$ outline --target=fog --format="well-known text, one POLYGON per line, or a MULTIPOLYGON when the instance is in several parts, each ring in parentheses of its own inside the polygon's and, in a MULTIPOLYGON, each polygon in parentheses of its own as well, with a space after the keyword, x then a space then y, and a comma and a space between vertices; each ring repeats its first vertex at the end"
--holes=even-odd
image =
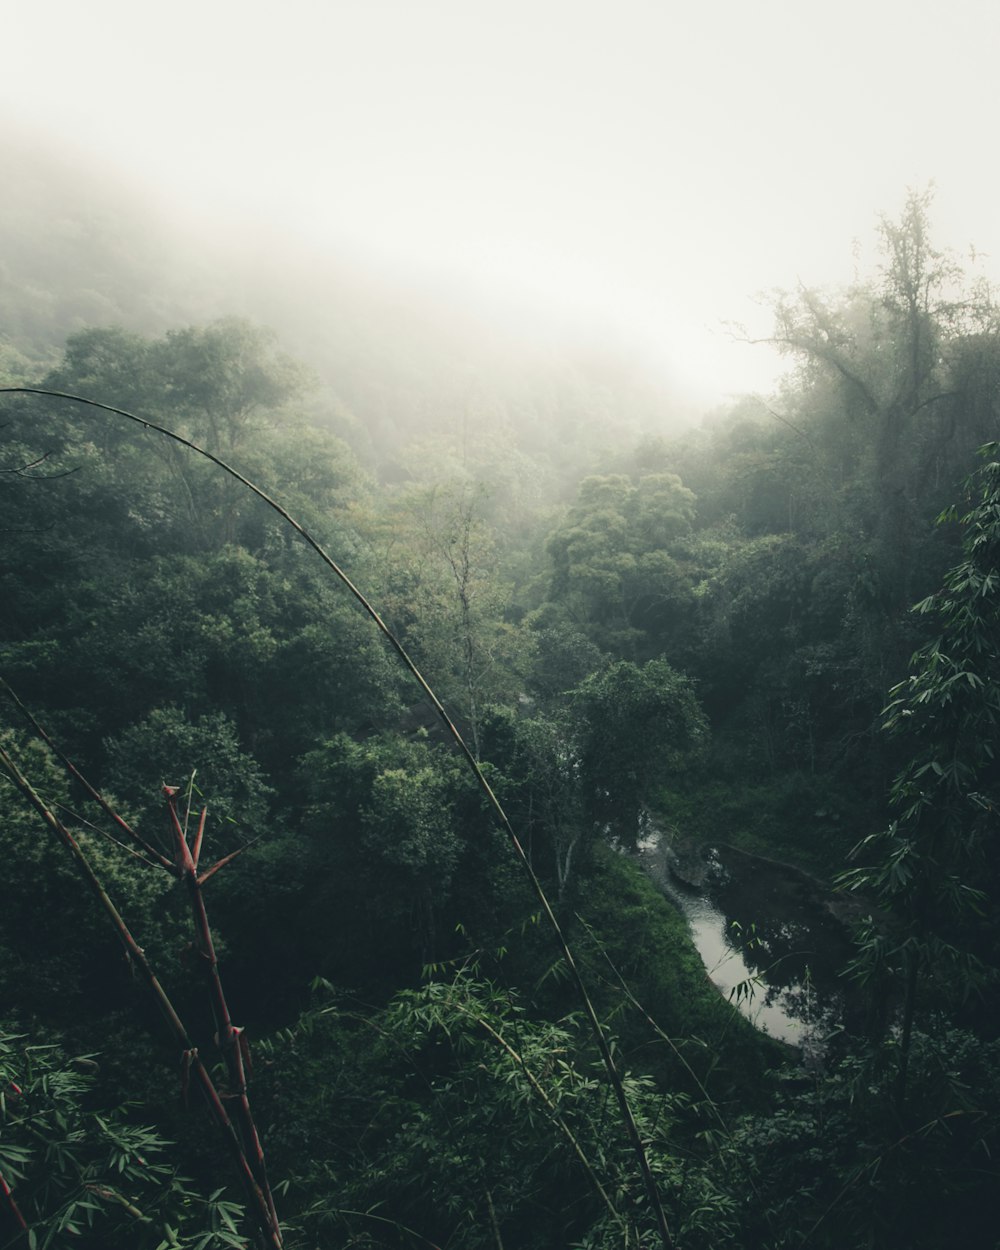
MULTIPOLYGON (((230 282, 234 256, 266 257, 268 267, 300 272, 328 263, 398 285, 410 300, 486 310, 528 335, 557 323, 642 358, 684 402, 711 405, 734 392, 772 387, 781 365, 773 352, 734 341, 726 323, 747 323, 755 336, 767 332, 766 292, 777 287, 842 284, 873 265, 877 213, 896 213, 909 187, 938 186, 932 214, 939 242, 996 271, 998 174, 992 157, 993 53, 1000 20, 992 5, 969 0, 948 6, 890 0, 818 8, 787 0, 690 6, 631 0, 508 0, 502 5, 455 0, 291 0, 280 8, 231 0, 180 0, 160 8, 110 0, 40 0, 7 13, 0 106, 6 126, 36 137, 110 185, 132 186, 173 227, 198 236, 230 282)), ((212 287, 211 260, 199 279, 212 287)))

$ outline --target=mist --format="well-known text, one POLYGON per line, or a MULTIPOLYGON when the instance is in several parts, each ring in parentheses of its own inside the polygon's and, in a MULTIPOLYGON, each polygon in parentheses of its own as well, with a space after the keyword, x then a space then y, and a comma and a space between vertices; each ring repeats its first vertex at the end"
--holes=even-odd
MULTIPOLYGON (((11 57, 0 88, 0 112, 22 150, 5 158, 7 188, 38 179, 36 148, 74 171, 42 194, 45 207, 7 241, 5 250, 63 255, 66 223, 89 201, 121 237, 133 231, 135 264, 149 263, 138 240, 154 238, 165 263, 156 284, 145 274, 146 304, 249 313, 269 322, 297 319, 322 350, 324 316, 355 325, 410 307, 416 327, 447 324, 474 355, 473 339, 575 344, 582 353, 616 354, 656 380, 680 410, 705 410, 740 392, 772 390, 783 369, 767 346, 749 347, 727 328, 737 322, 755 339, 767 337, 772 289, 846 284, 872 263, 878 214, 896 212, 908 189, 938 183, 933 214, 940 242, 965 255, 973 242, 982 274, 1000 252, 992 212, 998 175, 984 159, 992 116, 988 58, 998 19, 988 6, 969 0, 942 14, 925 6, 849 3, 827 18, 781 0, 748 9, 735 4, 689 13, 639 0, 622 5, 514 2, 500 12, 447 0, 324 5, 296 0, 277 21, 269 9, 220 1, 206 8, 182 0, 166 14, 102 0, 87 9, 60 1, 23 7, 7 21, 11 57)), ((115 308, 98 279, 90 306, 94 321, 115 308)))

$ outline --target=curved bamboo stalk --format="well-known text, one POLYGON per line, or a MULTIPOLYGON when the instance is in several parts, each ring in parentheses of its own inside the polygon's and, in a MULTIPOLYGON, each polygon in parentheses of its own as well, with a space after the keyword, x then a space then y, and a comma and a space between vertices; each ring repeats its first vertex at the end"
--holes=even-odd
POLYGON ((117 407, 74 394, 35 387, 0 387, 0 393, 32 395, 70 401, 124 418, 146 429, 157 432, 207 459, 259 498, 297 532, 334 574, 363 609, 398 656, 438 715, 447 733, 466 761, 497 822, 509 841, 539 903, 566 964, 600 1054, 642 1176, 649 1203, 654 1214, 663 1250, 673 1250, 673 1242, 660 1196, 632 1110, 606 1036, 569 945, 552 907, 513 827, 471 750, 438 698, 401 643, 371 603, 317 540, 281 504, 224 460, 185 437, 154 421, 117 407))

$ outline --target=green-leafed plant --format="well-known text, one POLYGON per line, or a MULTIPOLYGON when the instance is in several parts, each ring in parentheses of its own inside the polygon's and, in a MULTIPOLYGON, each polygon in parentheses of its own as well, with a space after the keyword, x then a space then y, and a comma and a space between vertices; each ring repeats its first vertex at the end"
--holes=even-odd
POLYGON ((0 1245, 6 1250, 60 1248, 69 1244, 92 1250, 245 1250, 247 1239, 241 1232, 242 1207, 226 1198, 224 1189, 204 1196, 170 1161, 170 1145, 156 1130, 137 1122, 129 1104, 104 1106, 99 1102, 96 1075, 100 1067, 94 1056, 67 1057, 57 1045, 30 1044, 27 1039, 0 1028, 0 1245))
MULTIPOLYGON (((578 1246, 598 1250, 649 1245, 657 1230, 630 1143, 618 1116, 600 1058, 577 1012, 556 1020, 540 1019, 517 993, 485 979, 473 966, 441 967, 421 989, 399 993, 381 1012, 366 1011, 323 988, 327 1001, 305 1013, 298 1025, 265 1045, 266 1082, 282 1095, 268 1136, 279 1156, 288 1150, 300 1165, 288 1202, 299 1201, 298 1221, 317 1244, 518 1247, 522 1250, 578 1246)), ((734 1200, 720 1185, 712 1162, 679 1126, 691 1103, 687 1096, 663 1093, 648 1077, 624 1071, 622 1076, 658 1187, 672 1214, 677 1243, 691 1249, 735 1245, 734 1200)))
POLYGON ((940 520, 959 521, 964 531, 964 559, 947 573, 941 590, 916 605, 915 611, 936 621, 938 634, 913 655, 910 676, 894 687, 883 719, 886 731, 906 743, 912 755, 892 786, 892 801, 899 815, 887 828, 866 838, 854 852, 866 862, 842 876, 845 887, 873 895, 890 917, 890 924, 869 923, 863 932, 855 972, 874 985, 894 974, 902 979, 904 999, 899 1049, 898 1104, 905 1098, 910 1044, 917 1016, 918 992, 934 978, 953 1001, 996 977, 996 916, 989 889, 996 881, 995 858, 990 850, 996 838, 1000 780, 995 748, 1000 716, 1000 478, 999 443, 982 448, 987 462, 967 484, 973 503, 968 512, 950 508, 940 520))

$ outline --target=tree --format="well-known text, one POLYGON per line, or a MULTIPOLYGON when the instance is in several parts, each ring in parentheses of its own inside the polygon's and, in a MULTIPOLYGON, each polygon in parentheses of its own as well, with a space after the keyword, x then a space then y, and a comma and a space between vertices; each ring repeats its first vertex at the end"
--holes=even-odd
POLYGON ((47 377, 46 386, 101 398, 106 403, 171 419, 212 450, 224 455, 237 451, 253 430, 271 422, 273 415, 304 393, 312 382, 307 368, 279 349, 275 332, 241 318, 228 317, 209 324, 168 331, 161 339, 151 339, 116 326, 88 328, 68 337, 62 361, 47 377))
POLYGON ((576 623, 587 628, 599 644, 621 655, 662 651, 690 605, 690 589, 678 557, 678 541, 690 532, 696 500, 675 473, 658 473, 641 475, 636 482, 621 474, 587 477, 580 485, 578 499, 546 543, 553 565, 550 598, 563 605, 576 623))
MULTIPOLYGON (((507 1246, 532 1250, 573 1244, 599 1250, 660 1243, 628 1138, 609 1112, 610 1091, 578 1015, 547 1021, 510 984, 494 985, 469 966, 438 974, 418 989, 399 993, 379 1012, 361 1014, 344 995, 330 995, 303 1015, 283 1045, 272 1047, 268 1076, 282 1092, 284 1119, 275 1136, 312 1199, 302 1218, 311 1243, 376 1247, 408 1242, 486 1250, 507 1246)), ((683 1125, 686 1098, 659 1090, 641 1074, 623 1073, 657 1182, 677 1230, 678 1244, 696 1250, 731 1244, 737 1220, 736 1207, 699 1151, 687 1151, 683 1125)))
POLYGON ((485 708, 493 702, 510 703, 517 699, 532 639, 506 619, 511 588, 498 569, 500 558, 497 537, 484 519, 485 489, 456 483, 408 491, 397 510, 386 562, 386 614, 413 652, 416 661, 449 708, 453 710, 477 757, 480 752, 480 728, 485 708))
POLYGON ((300 771, 305 801, 303 823, 310 842, 295 853, 307 855, 312 866, 309 895, 298 903, 301 914, 310 917, 316 932, 307 934, 310 948, 331 947, 320 967, 352 975, 340 966, 342 953, 361 954, 353 946, 362 936, 369 951, 353 967, 383 964, 377 973, 384 976, 390 966, 403 969, 404 978, 412 973, 415 940, 423 963, 436 956, 437 920, 448 898, 467 830, 460 831, 455 816, 456 762, 421 738, 412 742, 390 733, 358 742, 341 733, 305 755, 300 771))
MULTIPOLYGON (((46 377, 46 385, 52 389, 72 391, 85 395, 100 395, 105 403, 126 408, 142 408, 155 398, 163 380, 154 341, 118 326, 97 327, 92 326, 67 337, 62 360, 46 377)), ((107 422, 103 428, 111 434, 125 437, 119 426, 107 422)), ((160 391, 157 411, 164 401, 160 391)))
MULTIPOLYGON (((116 327, 89 328, 68 338, 62 362, 45 378, 47 388, 77 394, 154 418, 226 459, 247 453, 253 436, 266 429, 314 384, 307 368, 279 349, 275 333, 241 318, 226 318, 208 325, 172 330, 160 339, 148 339, 116 327)), ((90 437, 100 456, 105 479, 133 498, 139 485, 148 493, 158 487, 159 509, 209 540, 236 541, 244 502, 238 485, 172 442, 160 438, 140 440, 120 422, 102 421, 90 437)), ((137 517, 148 513, 148 500, 132 505, 137 517)))
POLYGON ((996 338, 996 318, 988 291, 962 291, 960 269, 952 257, 931 245, 929 216, 931 192, 911 192, 898 221, 882 218, 879 231, 883 263, 876 281, 859 283, 835 298, 806 287, 778 297, 772 341, 799 361, 803 414, 794 413, 794 429, 811 444, 804 470, 831 481, 855 479, 851 495, 841 497, 873 546, 888 613, 896 613, 911 601, 927 536, 927 492, 943 465, 965 464, 975 445, 965 431, 974 410, 966 401, 974 382, 969 370, 969 342, 996 338))
POLYGON ((167 332, 165 338, 155 345, 154 360, 163 390, 164 406, 190 420, 194 439, 228 458, 242 447, 251 432, 273 422, 274 415, 314 385, 308 369, 279 348, 276 333, 241 318, 227 317, 202 327, 193 326, 167 332))
POLYGON ((562 900, 578 862, 587 858, 592 838, 604 836, 633 849, 645 825, 645 805, 668 776, 692 760, 707 739, 707 724, 689 680, 661 659, 640 666, 625 661, 603 666, 565 694, 564 706, 523 716, 509 709, 492 709, 483 729, 486 755, 501 773, 496 784, 539 872, 554 874, 562 900))
MULTIPOLYGON (((54 812, 7 750, 0 748, 0 762, 15 790, 68 852, 88 892, 110 922, 121 949, 156 1004, 181 1053, 184 1090, 191 1076, 205 1097, 207 1107, 226 1141, 249 1200, 257 1245, 281 1249, 282 1236, 267 1177, 264 1156, 246 1092, 246 1065, 249 1061, 242 1030, 233 1026, 218 970, 218 964, 201 886, 234 857, 234 851, 204 871, 199 867, 207 812, 203 807, 189 842, 186 816, 182 824, 176 809, 177 787, 162 787, 168 803, 174 855, 166 854, 133 829, 91 785, 66 757, 61 757, 66 770, 107 817, 125 842, 110 838, 148 866, 159 866, 184 883, 191 905, 198 953, 203 957, 216 1026, 215 1041, 224 1055, 230 1086, 235 1095, 237 1131, 206 1066, 148 958, 110 896, 81 842, 54 812)), ((13 695, 13 702, 25 713, 39 739, 50 742, 47 733, 13 695)), ((32 1246, 37 1235, 29 1230, 19 1211, 11 1207, 32 1246)), ((57 1127, 65 1128, 64 1118, 56 1116, 57 1127)))
POLYGON ((916 605, 914 611, 937 621, 938 635, 914 653, 910 676, 893 688, 884 716, 885 731, 905 743, 911 756, 892 785, 892 803, 900 814, 888 828, 865 839, 855 851, 870 862, 843 875, 842 882, 849 889, 872 892, 897 925, 889 939, 871 922, 864 931, 856 971, 867 980, 893 971, 903 978, 904 1004, 899 1050, 898 1103, 903 1101, 920 984, 933 978, 941 986, 967 993, 981 978, 985 960, 996 961, 998 918, 992 901, 999 870, 993 850, 1000 793, 1000 775, 996 747, 1000 716, 1000 500, 1000 444, 992 443, 981 449, 988 461, 967 484, 973 506, 962 515, 953 507, 939 519, 960 522, 964 532, 964 559, 946 574, 942 589, 916 605))
POLYGON ((645 825, 644 805, 658 784, 695 754, 707 741, 707 724, 690 681, 663 660, 652 660, 641 666, 623 660, 585 680, 573 693, 573 706, 577 722, 579 773, 586 813, 595 828, 606 832, 627 847, 634 847, 645 825))
POLYGON ((241 749, 235 728, 223 713, 209 713, 191 721, 176 707, 155 708, 137 724, 131 725, 105 744, 108 759, 107 786, 137 814, 138 828, 161 829, 165 819, 161 792, 164 784, 193 789, 195 808, 200 794, 211 795, 212 816, 220 827, 241 825, 244 841, 260 832, 265 826, 271 792, 256 761, 241 749))
POLYGON ((547 875, 554 870, 560 902, 564 896, 571 877, 575 856, 588 830, 582 807, 578 756, 571 718, 564 714, 551 716, 538 712, 529 717, 507 708, 493 708, 485 721, 483 735, 486 756, 501 772, 502 781, 498 781, 507 813, 518 830, 535 870, 547 875))
MULTIPOLYGON (((103 1012, 118 1009, 134 987, 106 923, 93 906, 69 860, 55 851, 38 825, 37 815, 24 801, 7 776, 0 771, 0 804, 5 812, 0 834, 7 898, 0 912, 0 994, 7 1020, 44 1020, 67 1028, 88 1011, 103 1012)), ((169 897, 169 883, 148 871, 138 858, 120 854, 117 847, 87 827, 77 830, 78 840, 116 898, 124 899, 150 947, 174 957, 183 940, 183 931, 169 897)), ((54 811, 66 814, 74 809, 74 794, 56 761, 42 743, 5 728, 0 731, 0 747, 19 756, 54 811)))

